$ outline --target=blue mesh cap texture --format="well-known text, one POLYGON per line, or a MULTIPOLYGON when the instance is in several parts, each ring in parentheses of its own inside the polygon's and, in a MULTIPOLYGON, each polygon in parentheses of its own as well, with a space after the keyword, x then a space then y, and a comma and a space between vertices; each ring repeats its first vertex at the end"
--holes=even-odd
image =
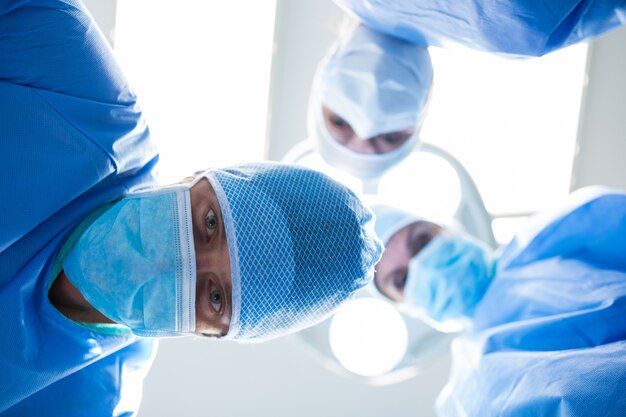
POLYGON ((216 192, 222 213, 229 249, 232 274, 232 314, 230 327, 225 339, 252 342, 262 341, 294 332, 318 323, 331 315, 341 303, 372 280, 375 266, 382 254, 383 246, 374 233, 373 215, 349 189, 322 173, 300 166, 266 162, 240 165, 225 169, 208 170, 205 175, 216 192))

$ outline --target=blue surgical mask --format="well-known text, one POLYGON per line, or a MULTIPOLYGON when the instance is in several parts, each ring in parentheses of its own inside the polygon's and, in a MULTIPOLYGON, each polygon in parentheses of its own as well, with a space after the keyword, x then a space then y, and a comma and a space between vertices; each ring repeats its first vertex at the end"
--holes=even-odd
POLYGON ((115 204, 86 229, 63 261, 63 268, 68 278, 91 305, 114 322, 128 326, 135 335, 147 337, 161 337, 191 334, 195 332, 195 303, 196 269, 190 197, 190 188, 195 182, 159 188, 130 195, 115 204))
POLYGON ((408 275, 404 291, 404 301, 411 311, 425 319, 430 324, 442 331, 458 331, 467 326, 476 306, 483 296, 490 284, 494 274, 495 264, 492 252, 487 246, 469 236, 452 233, 440 233, 409 262, 408 275))

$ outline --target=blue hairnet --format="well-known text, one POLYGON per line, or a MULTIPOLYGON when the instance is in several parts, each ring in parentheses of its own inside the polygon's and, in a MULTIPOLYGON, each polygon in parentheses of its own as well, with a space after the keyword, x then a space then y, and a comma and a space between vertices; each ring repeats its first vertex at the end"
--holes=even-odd
POLYGON ((224 338, 243 341, 261 341, 297 331, 317 323, 331 315, 340 303, 372 280, 375 266, 382 253, 382 245, 375 235, 373 228, 373 215, 360 201, 353 192, 324 174, 304 167, 265 162, 241 165, 226 169, 209 170, 206 175, 216 192, 222 212, 228 243, 232 273, 232 314, 229 332, 224 338))

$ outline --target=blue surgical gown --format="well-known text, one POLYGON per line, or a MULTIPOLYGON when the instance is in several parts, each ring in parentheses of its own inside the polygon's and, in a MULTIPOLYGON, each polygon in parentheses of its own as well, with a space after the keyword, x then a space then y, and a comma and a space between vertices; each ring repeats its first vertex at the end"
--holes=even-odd
POLYGON ((473 329, 452 343, 452 366, 449 381, 437 400, 437 410, 440 416, 599 416, 626 416, 626 193, 607 190, 601 191, 588 189, 574 194, 569 205, 555 215, 538 217, 526 233, 517 236, 504 252, 497 269, 496 277, 475 312, 473 329))
POLYGON ((97 330, 72 322, 54 308, 48 300, 48 289, 58 270, 60 247, 78 224, 97 208, 120 198, 130 191, 153 184, 157 154, 135 96, 115 61, 111 50, 96 25, 80 3, 73 0, 0 1, 0 415, 91 416, 131 415, 136 411, 141 395, 142 379, 155 353, 154 342, 137 338, 118 329, 97 330))
POLYGON ((541 56, 552 51, 598 36, 626 22, 626 0, 515 0, 511 1, 493 0, 334 0, 337 5, 356 17, 369 27, 410 42, 428 46, 441 46, 451 42, 479 50, 519 56, 541 56))

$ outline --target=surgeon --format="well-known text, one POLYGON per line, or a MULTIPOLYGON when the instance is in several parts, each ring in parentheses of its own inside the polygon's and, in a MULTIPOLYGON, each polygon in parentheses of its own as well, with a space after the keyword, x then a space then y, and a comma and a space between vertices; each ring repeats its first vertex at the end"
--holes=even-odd
POLYGON ((626 20, 626 0, 567 0, 549 1, 527 0, 502 1, 496 0, 459 0, 452 2, 436 0, 333 0, 336 4, 349 14, 373 29, 418 45, 431 46, 444 46, 453 43, 479 50, 525 57, 541 56, 561 48, 597 37, 624 24, 626 20))
POLYGON ((409 155, 420 142, 419 133, 427 111, 433 80, 433 69, 427 48, 415 45, 375 31, 358 24, 348 24, 342 35, 319 65, 314 78, 309 102, 308 117, 308 130, 317 151, 328 164, 357 178, 367 180, 379 177, 409 155))
POLYGON ((327 318, 340 303, 369 282, 383 248, 374 233, 372 215, 349 190, 320 173, 303 168, 268 162, 208 169, 170 186, 158 186, 154 180, 158 155, 133 92, 116 63, 111 50, 83 5, 77 0, 0 1, 0 283, 0 416, 109 416, 134 415, 139 408, 142 381, 156 354, 156 338, 182 336, 210 337, 241 342, 259 342, 297 331, 327 318))
POLYGON ((375 288, 409 313, 444 331, 463 331, 452 344, 452 367, 448 383, 438 398, 436 407, 439 416, 597 416, 620 415, 626 407, 626 320, 626 195, 623 191, 594 187, 576 191, 560 209, 538 215, 497 255, 486 246, 454 226, 444 227, 397 208, 381 205, 374 206, 377 232, 387 246, 376 271, 375 288))
POLYGON ((477 303, 490 285, 495 271, 496 257, 493 250, 481 241, 465 232, 459 224, 453 221, 429 221, 413 213, 391 206, 380 204, 374 204, 373 209, 376 215, 376 232, 385 244, 385 252, 377 265, 374 281, 368 288, 378 295, 382 295, 398 304, 399 308, 410 315, 418 317, 437 329, 446 332, 459 331, 467 325, 477 303), (462 291, 446 293, 449 288, 457 288, 464 285, 462 291), (429 279, 421 279, 425 275, 429 279))

